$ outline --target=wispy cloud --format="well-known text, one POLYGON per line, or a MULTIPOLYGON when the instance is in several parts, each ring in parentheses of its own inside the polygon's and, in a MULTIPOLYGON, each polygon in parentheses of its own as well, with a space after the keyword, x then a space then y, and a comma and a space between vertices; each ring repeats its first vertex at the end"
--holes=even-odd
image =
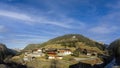
POLYGON ((65 28, 70 28, 72 27, 68 24, 63 23, 65 22, 59 21, 55 21, 44 19, 42 20, 36 20, 37 23, 48 24, 57 26, 65 28))
MULTIPOLYGON (((35 24, 39 24, 37 25, 43 24, 47 24, 56 26, 69 29, 78 28, 69 22, 75 23, 78 22, 76 23, 81 23, 80 22, 76 20, 69 17, 67 17, 67 15, 69 12, 68 10, 66 13, 66 11, 59 9, 62 7, 58 4, 61 4, 65 6, 71 5, 68 3, 73 3, 73 2, 78 4, 78 2, 83 3, 85 2, 86 4, 86 1, 76 1, 78 0, 74 1, 70 0, 68 1, 62 2, 64 1, 55 1, 51 0, 51 3, 50 3, 46 1, 42 1, 44 3, 42 4, 46 5, 46 7, 50 9, 49 11, 45 11, 45 12, 39 10, 33 7, 23 4, 21 5, 25 5, 21 7, 25 7, 24 6, 28 8, 23 8, 23 9, 22 11, 20 7, 22 6, 15 5, 17 6, 12 5, 5 3, 0 3, 2 7, 3 5, 3 7, 7 9, 3 9, 1 6, 0 8, 2 8, 2 10, 0 10, 0 16, 3 16, 19 20, 26 21, 24 22, 20 22, 23 23, 32 25, 35 24), (27 10, 33 11, 32 13, 27 10), (56 4, 56 6, 55 6, 52 4, 56 4), (62 14, 61 12, 62 10, 62 14), (55 7, 57 8, 54 8, 55 7)), ((82 28, 83 27, 83 23, 79 24, 79 28, 82 28)), ((37 1, 38 3, 41 2, 41 1, 37 1)), ((32 2, 34 1, 29 1, 32 2)), ((42 8, 41 10, 43 10, 42 8)), ((72 5, 71 6, 72 8, 72 5)))
POLYGON ((44 17, 38 16, 30 16, 26 14, 20 13, 9 11, 0 10, 0 16, 3 16, 11 18, 21 20, 26 22, 22 22, 20 23, 33 24, 49 24, 61 27, 66 28, 70 28, 70 25, 63 23, 65 22, 59 21, 50 20, 44 17))
POLYGON ((72 29, 73 28, 78 28, 75 26, 71 24, 78 23, 81 28, 83 28, 85 26, 84 23, 74 19, 66 17, 63 15, 62 14, 62 18, 60 20, 58 19, 59 20, 54 20, 54 18, 52 18, 45 16, 39 16, 35 15, 37 16, 34 15, 22 13, 19 13, 14 11, 0 10, 0 16, 2 16, 15 19, 23 21, 26 21, 24 22, 20 22, 23 23, 32 25, 35 24, 48 24, 58 26, 64 28, 72 29))
POLYGON ((94 27, 89 30, 90 31, 97 34, 108 34, 114 32, 119 28, 115 26, 108 26, 104 25, 100 25, 95 27, 94 27))
POLYGON ((26 38, 37 38, 42 39, 51 38, 47 36, 38 35, 30 34, 15 34, 17 35, 13 35, 15 36, 19 38, 19 37, 26 38))
POLYGON ((14 12, 7 11, 1 10, 0 11, 0 16, 3 16, 12 18, 25 21, 29 21, 32 22, 33 21, 31 17, 25 14, 14 12))

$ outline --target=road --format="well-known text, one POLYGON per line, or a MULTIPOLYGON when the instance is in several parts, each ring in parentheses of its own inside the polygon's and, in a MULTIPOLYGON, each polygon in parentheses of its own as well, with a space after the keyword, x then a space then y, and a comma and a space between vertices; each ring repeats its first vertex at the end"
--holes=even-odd
POLYGON ((77 61, 88 60, 93 60, 97 58, 95 57, 90 57, 88 58, 73 58, 77 61))

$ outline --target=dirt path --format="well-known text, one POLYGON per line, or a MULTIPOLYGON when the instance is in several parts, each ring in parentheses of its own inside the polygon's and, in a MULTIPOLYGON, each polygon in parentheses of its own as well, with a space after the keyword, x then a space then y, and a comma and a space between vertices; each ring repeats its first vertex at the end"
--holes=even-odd
POLYGON ((97 58, 95 57, 90 57, 88 58, 73 58, 77 61, 86 60, 93 60, 97 58))

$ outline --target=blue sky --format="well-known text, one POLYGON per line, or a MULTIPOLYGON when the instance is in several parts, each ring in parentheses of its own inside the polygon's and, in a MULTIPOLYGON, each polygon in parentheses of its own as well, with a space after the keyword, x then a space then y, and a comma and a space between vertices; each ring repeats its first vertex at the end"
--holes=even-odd
POLYGON ((119 29, 120 23, 120 0, 0 0, 0 42, 5 44, 10 48, 23 48, 27 45, 31 43, 41 43, 53 38, 59 36, 66 34, 70 34, 74 33, 81 34, 92 39, 97 41, 102 42, 109 44, 110 43, 114 40, 120 38, 120 27, 119 29))

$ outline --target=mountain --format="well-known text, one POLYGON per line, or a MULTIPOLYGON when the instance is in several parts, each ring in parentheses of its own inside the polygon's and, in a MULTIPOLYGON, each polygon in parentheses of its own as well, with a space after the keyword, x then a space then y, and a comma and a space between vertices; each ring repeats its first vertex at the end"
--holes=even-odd
POLYGON ((0 43, 0 68, 30 68, 28 67, 27 66, 20 63, 13 62, 12 59, 11 61, 12 56, 16 55, 17 52, 11 49, 7 48, 5 44, 0 43))
POLYGON ((114 41, 110 44, 109 49, 117 48, 120 47, 120 39, 118 39, 114 41))
POLYGON ((52 39, 48 41, 41 44, 29 44, 26 48, 25 46, 24 50, 29 50, 35 48, 39 48, 49 46, 53 46, 54 44, 56 48, 57 46, 58 45, 65 47, 75 47, 80 46, 76 43, 81 43, 81 45, 84 45, 92 47, 96 47, 100 49, 100 50, 104 50, 105 47, 104 44, 94 41, 82 35, 78 34, 65 34, 67 35, 60 36, 52 39))
POLYGON ((15 55, 15 52, 12 50, 8 48, 7 48, 5 44, 0 43, 0 63, 2 63, 6 57, 10 56, 15 55))
POLYGON ((9 53, 7 48, 4 44, 0 44, 0 64, 3 60, 4 58, 5 60, 5 56, 6 58, 9 53))
POLYGON ((120 65, 120 39, 116 39, 118 40, 113 41, 108 48, 112 56, 114 56, 116 64, 119 65, 120 65))

